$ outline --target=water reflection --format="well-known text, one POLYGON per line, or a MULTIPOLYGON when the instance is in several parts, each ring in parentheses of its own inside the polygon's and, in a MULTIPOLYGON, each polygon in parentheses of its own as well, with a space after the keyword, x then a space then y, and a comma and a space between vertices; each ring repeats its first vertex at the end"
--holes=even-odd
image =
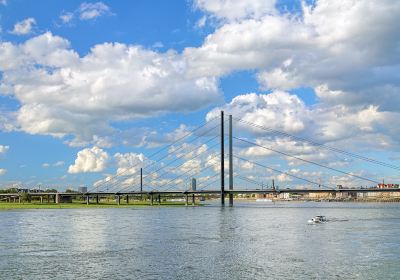
POLYGON ((10 211, 0 212, 0 279, 106 279, 290 279, 398 279, 400 259, 399 252, 400 246, 400 207, 395 204, 335 204, 297 204, 266 205, 246 204, 241 207, 228 208, 212 207, 169 208, 165 207, 106 209, 73 209, 10 211), (309 218, 320 214, 338 220, 349 220, 345 222, 332 222, 314 226, 306 224, 309 218))

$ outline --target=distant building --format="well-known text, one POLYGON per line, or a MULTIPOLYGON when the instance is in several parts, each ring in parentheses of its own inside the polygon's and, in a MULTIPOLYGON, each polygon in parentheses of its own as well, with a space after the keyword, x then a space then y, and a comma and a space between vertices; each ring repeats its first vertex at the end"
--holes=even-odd
POLYGON ((78 192, 81 193, 87 193, 87 187, 78 187, 78 192))
POLYGON ((377 187, 377 188, 381 189, 390 188, 399 188, 399 184, 388 184, 380 183, 382 184, 378 184, 377 187))
POLYGON ((192 191, 196 191, 196 179, 194 178, 192 178, 191 183, 191 189, 192 191))

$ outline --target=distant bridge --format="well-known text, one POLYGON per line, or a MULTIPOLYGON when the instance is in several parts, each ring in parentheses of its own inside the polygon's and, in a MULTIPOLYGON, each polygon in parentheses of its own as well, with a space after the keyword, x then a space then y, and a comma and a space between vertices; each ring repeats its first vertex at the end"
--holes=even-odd
MULTIPOLYGON (((90 199, 95 200, 94 203, 99 204, 99 200, 101 197, 114 196, 116 200, 117 204, 121 204, 121 199, 125 198, 126 203, 129 203, 129 198, 136 197, 149 196, 152 206, 155 200, 159 203, 161 202, 161 197, 174 195, 175 196, 182 196, 185 200, 187 206, 190 199, 194 205, 196 196, 213 195, 221 195, 221 190, 201 190, 195 191, 187 190, 183 191, 173 190, 171 191, 160 191, 116 192, 102 192, 80 193, 72 192, 74 193, 65 192, 55 193, 37 192, 27 193, 32 197, 40 198, 42 204, 47 197, 48 202, 61 203, 65 197, 84 197, 87 204, 90 204, 90 199)), ((225 190, 225 195, 244 194, 271 194, 278 195, 282 193, 294 193, 298 194, 315 193, 369 193, 367 192, 379 193, 400 192, 400 188, 362 188, 340 189, 291 189, 287 188, 282 190, 266 189, 262 190, 258 189, 234 190, 225 190)), ((8 199, 8 201, 21 202, 22 193, 1 193, 0 198, 8 199)), ((233 206, 233 202, 232 204, 229 206, 233 206)))
MULTIPOLYGON (((28 194, 33 197, 40 197, 41 201, 45 198, 49 201, 60 202, 67 197, 85 197, 88 204, 94 198, 99 203, 99 197, 115 196, 119 205, 123 196, 128 203, 130 197, 145 196, 149 197, 152 204, 155 198, 160 202, 161 196, 181 196, 185 198, 187 204, 190 196, 194 203, 195 196, 212 195, 220 195, 221 205, 225 205, 225 198, 228 198, 229 206, 233 206, 233 199, 235 194, 268 194, 295 193, 299 194, 312 193, 357 193, 374 192, 378 193, 400 192, 400 188, 377 188, 373 187, 359 188, 353 188, 330 186, 291 172, 278 170, 276 166, 250 160, 241 155, 233 154, 233 139, 240 145, 255 148, 300 162, 333 172, 357 180, 361 180, 375 186, 381 184, 376 180, 365 177, 296 155, 293 155, 286 151, 278 150, 278 148, 264 145, 256 141, 251 141, 247 138, 234 136, 232 127, 233 117, 229 115, 227 133, 225 129, 224 111, 221 111, 220 117, 212 119, 188 133, 179 139, 149 156, 149 163, 140 162, 121 171, 107 179, 100 182, 86 193, 65 192, 61 193, 32 192, 28 194), (264 184, 251 177, 243 176, 238 172, 234 173, 234 161, 248 164, 254 168, 258 167, 265 171, 280 174, 314 187, 292 188, 279 188, 274 186, 274 180, 272 180, 272 187, 265 188, 264 184), (238 183, 234 189, 234 180, 240 180, 255 185, 256 187, 243 189, 238 183), (201 179, 199 184, 189 187, 184 184, 196 177, 201 179), (225 153, 225 136, 228 136, 228 154, 225 153), (225 166, 225 157, 228 161, 227 172, 225 166), (219 146, 219 151, 214 151, 213 148, 219 146), (227 176, 228 182, 227 186, 225 180, 227 176), (198 160, 203 156, 203 161, 198 160), (167 152, 163 156, 161 152, 167 152), (215 124, 216 119, 219 123, 215 124)), ((382 167, 400 171, 400 167, 329 146, 317 142, 265 127, 237 118, 236 121, 242 125, 309 144, 319 149, 323 149, 350 157, 382 167)), ((21 199, 22 193, 1 193, 0 198, 21 199)))

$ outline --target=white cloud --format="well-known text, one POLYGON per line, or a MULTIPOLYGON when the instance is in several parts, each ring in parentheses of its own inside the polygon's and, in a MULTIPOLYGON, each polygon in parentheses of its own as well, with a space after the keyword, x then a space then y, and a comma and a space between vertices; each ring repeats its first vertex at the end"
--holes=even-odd
POLYGON ((277 176, 276 177, 277 181, 280 182, 288 182, 292 181, 292 180, 291 176, 288 175, 284 173, 282 173, 277 176))
POLYGON ((2 176, 6 174, 7 170, 5 169, 0 168, 0 176, 2 176))
MULTIPOLYGON (((327 97, 331 101, 351 106, 376 105, 382 110, 396 111, 400 103, 400 95, 397 94, 400 88, 400 50, 398 46, 400 40, 398 15, 400 14, 400 2, 388 0, 380 1, 334 1, 320 0, 309 6, 303 3, 303 11, 299 15, 276 13, 266 13, 259 17, 253 16, 224 24, 206 38, 202 46, 198 48, 186 48, 184 52, 193 75, 223 75, 239 70, 255 69, 259 71, 258 80, 265 89, 281 89, 285 90, 298 87, 307 87, 316 88, 322 85, 326 88, 325 92, 332 92, 334 96, 326 94, 321 97, 321 101, 325 102, 327 97), (347 92, 343 95, 337 95, 338 92, 347 92)), ((227 3, 230 1, 216 1, 215 8, 227 3)), ((236 1, 242 3, 250 3, 253 1, 236 1)))
POLYGON ((207 17, 205 16, 201 17, 196 23, 196 27, 198 28, 202 28, 206 25, 207 17))
POLYGON ((0 4, 6 6, 7 4, 7 0, 0 0, 0 4))
POLYGON ((48 163, 44 163, 43 162, 42 167, 46 168, 51 167, 60 167, 64 165, 65 164, 64 161, 58 161, 52 164, 48 163))
POLYGON ((16 35, 25 35, 31 33, 34 26, 35 24, 36 26, 36 20, 33 18, 28 18, 24 20, 16 23, 12 31, 9 32, 16 35))
POLYGON ((78 152, 77 157, 74 164, 69 166, 68 173, 79 173, 96 172, 100 172, 104 170, 107 166, 109 160, 109 156, 106 152, 99 148, 94 146, 91 149, 87 148, 82 150, 78 152))
POLYGON ((83 2, 75 11, 69 12, 65 11, 60 14, 59 18, 61 23, 64 24, 70 24, 72 23, 74 19, 79 19, 84 21, 93 20, 100 17, 109 15, 113 15, 109 6, 102 2, 98 2, 94 3, 83 2))
POLYGON ((53 166, 55 167, 59 167, 64 165, 66 163, 63 161, 58 161, 54 163, 53 166))
MULTIPOLYGON (((230 114, 247 122, 262 126, 267 128, 313 139, 318 142, 325 143, 335 141, 342 141, 338 144, 346 144, 348 148, 352 146, 357 146, 357 143, 365 143, 362 147, 389 148, 399 142, 399 130, 394 120, 400 117, 400 112, 380 112, 376 106, 350 107, 343 105, 327 106, 323 104, 308 106, 295 95, 280 91, 275 91, 269 94, 247 94, 237 96, 228 104, 220 108, 216 108, 208 113, 206 119, 211 119, 218 115, 220 110, 224 110, 226 114, 230 114)), ((274 146, 292 153, 300 153, 301 149, 306 149, 310 152, 314 152, 309 146, 300 146, 295 142, 287 142, 282 135, 278 135, 247 124, 243 122, 235 122, 236 129, 248 132, 257 137, 263 143, 262 137, 268 136, 282 138, 274 141, 274 146)), ((246 153, 254 155, 258 153, 271 154, 267 151, 262 151, 258 148, 250 148, 246 153)))
MULTIPOLYGON (((86 145, 90 143, 109 147, 112 143, 106 136, 119 133, 113 123, 171 112, 194 111, 219 101, 218 78, 235 71, 256 70, 257 79, 264 90, 274 90, 270 95, 242 94, 224 108, 229 109, 237 116, 277 129, 313 137, 322 141, 345 141, 353 137, 372 142, 381 147, 388 146, 398 142, 399 129, 394 125, 398 118, 400 79, 399 19, 400 5, 397 1, 334 1, 320 0, 311 5, 303 4, 303 10, 297 14, 281 13, 275 10, 275 1, 221 1, 198 0, 193 5, 205 12, 205 17, 219 20, 220 26, 206 38, 200 48, 186 48, 181 54, 171 51, 160 53, 129 45, 119 44, 101 44, 93 47, 88 55, 81 57, 70 48, 67 40, 47 33, 19 45, 6 42, 0 43, 0 68, 4 75, 1 86, 2 92, 15 96, 22 106, 16 113, 16 125, 19 129, 32 134, 45 134, 59 137, 72 136, 67 140, 70 145, 86 145), (316 105, 308 106, 298 97, 283 91, 298 87, 314 88, 318 99, 316 105)), ((98 3, 84 6, 87 11, 96 6, 98 10, 108 10, 98 3)))
POLYGON ((9 146, 1 145, 0 146, 0 155, 6 154, 8 152, 9 148, 9 146))
POLYGON ((218 81, 212 77, 186 77, 187 68, 182 56, 172 51, 162 53, 146 50, 139 46, 106 43, 94 46, 90 53, 82 57, 69 48, 69 42, 63 38, 46 33, 18 45, 7 42, 0 43, 0 70, 4 73, 1 86, 4 92, 15 96, 21 104, 21 108, 16 112, 16 125, 20 130, 33 134, 43 134, 58 137, 75 136, 67 142, 74 146, 81 146, 90 143, 108 148, 111 144, 107 136, 117 132, 111 123, 148 117, 170 112, 191 112, 220 100, 218 81))
MULTIPOLYGON (((217 108, 208 113, 206 117, 207 120, 213 119, 219 115, 221 109, 225 110, 227 114, 231 114, 246 121, 262 125, 268 125, 270 128, 284 131, 294 133, 303 131, 311 121, 310 111, 306 106, 303 101, 296 96, 282 91, 276 91, 270 94, 262 94, 258 95, 254 93, 246 94, 237 96, 228 104, 221 108, 217 108)), ((259 131, 259 129, 245 125, 248 129, 255 132, 259 131)))
POLYGON ((61 14, 59 18, 60 18, 60 19, 63 23, 67 23, 71 22, 74 17, 74 13, 70 12, 65 12, 61 14))
POLYGON ((114 156, 115 161, 116 159, 118 169, 117 170, 117 174, 131 175, 137 173, 144 165, 145 156, 143 154, 129 153, 121 154, 123 153, 116 153, 114 156))
POLYGON ((79 10, 79 15, 80 19, 85 20, 91 20, 101 16, 107 15, 111 14, 110 8, 105 4, 103 2, 89 3, 85 2, 80 5, 79 10))
POLYGON ((194 6, 220 19, 223 19, 231 21, 234 20, 238 20, 246 18, 258 18, 266 14, 275 12, 275 4, 276 0, 248 0, 244 1, 230 0, 194 0, 194 6))

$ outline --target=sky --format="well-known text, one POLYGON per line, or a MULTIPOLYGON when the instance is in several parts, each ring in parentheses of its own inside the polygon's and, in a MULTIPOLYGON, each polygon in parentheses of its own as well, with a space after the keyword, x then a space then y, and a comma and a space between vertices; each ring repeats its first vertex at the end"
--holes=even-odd
MULTIPOLYGON (((66 189, 80 186, 97 187, 124 171, 127 185, 132 184, 139 167, 158 160, 150 158, 154 152, 185 135, 198 126, 218 116, 221 110, 244 121, 367 157, 400 167, 400 129, 398 125, 400 98, 400 2, 389 0, 376 1, 370 0, 305 1, 289 0, 218 0, 74 1, 46 1, 0 0, 0 188, 19 186, 66 189)), ((387 168, 323 149, 310 143, 234 121, 235 136, 235 154, 254 163, 235 159, 236 175, 267 184, 274 179, 282 185, 304 187, 293 175, 326 185, 348 184, 353 186, 370 185, 375 181, 399 183, 399 169, 387 168), (372 180, 362 182, 344 173, 336 172, 269 151, 259 146, 270 147, 278 151, 372 180), (274 167, 282 172, 275 173, 253 162, 274 167), (259 145, 251 147, 243 138, 259 145)), ((180 142, 186 155, 179 159, 189 161, 176 167, 180 172, 207 167, 215 151, 211 148, 217 129, 189 144, 186 138, 180 142), (195 159, 190 159, 195 143, 203 143, 197 151, 205 151, 195 159)), ((198 177, 206 181, 212 174, 208 171, 198 177)), ((161 181, 160 172, 154 172, 152 179, 161 181)), ((171 179, 175 171, 170 171, 163 180, 171 179)))

